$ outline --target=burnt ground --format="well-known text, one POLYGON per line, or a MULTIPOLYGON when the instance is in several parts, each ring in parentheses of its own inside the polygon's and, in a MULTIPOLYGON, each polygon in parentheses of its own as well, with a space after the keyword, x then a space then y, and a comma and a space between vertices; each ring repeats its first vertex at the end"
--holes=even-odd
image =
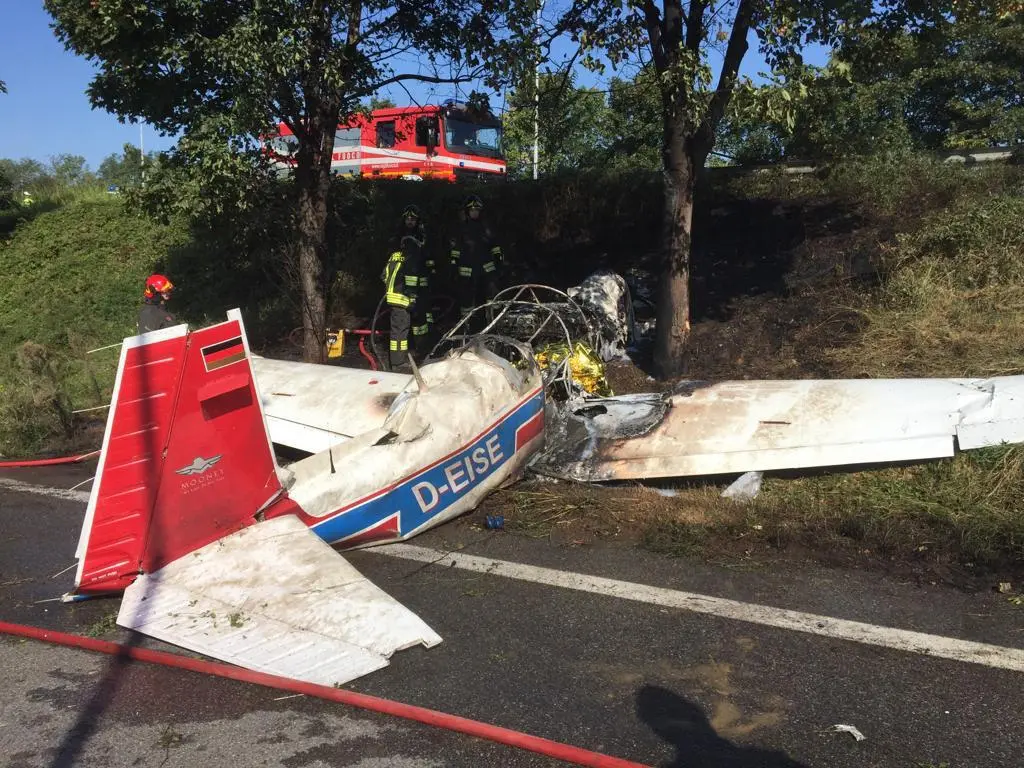
MULTIPOLYGON (((730 199, 695 208, 691 287, 692 332, 685 358, 684 377, 703 380, 836 377, 844 374, 828 353, 853 339, 860 326, 857 308, 877 277, 875 265, 880 246, 893 236, 890 227, 866 220, 847 206, 836 201, 818 200, 730 199)), ((657 281, 656 254, 601 254, 595 257, 595 244, 556 242, 538 256, 513 264, 512 282, 534 282, 566 289, 597 269, 606 267, 635 277, 648 287, 657 281)), ((610 365, 609 376, 615 392, 650 391, 661 387, 652 377, 649 343, 640 343, 631 365, 610 365)), ((299 360, 301 347, 285 338, 265 342, 260 353, 274 357, 299 360)), ((642 290, 633 294, 638 320, 653 316, 653 307, 642 290)), ((340 365, 367 367, 351 337, 340 365)), ((350 318, 352 327, 369 327, 371 317, 350 318)))
MULTIPOLYGON (((696 212, 691 287, 692 330, 685 356, 684 377, 704 380, 836 377, 844 374, 828 353, 852 340, 861 326, 857 308, 877 278, 876 257, 882 245, 892 234, 863 220, 860 216, 836 202, 779 202, 767 199, 739 200, 696 212)), ((649 348, 642 346, 634 362, 646 375, 639 379, 623 368, 611 372, 614 387, 623 392, 651 389, 649 348)), ((653 306, 640 301, 637 315, 653 315, 653 306)))

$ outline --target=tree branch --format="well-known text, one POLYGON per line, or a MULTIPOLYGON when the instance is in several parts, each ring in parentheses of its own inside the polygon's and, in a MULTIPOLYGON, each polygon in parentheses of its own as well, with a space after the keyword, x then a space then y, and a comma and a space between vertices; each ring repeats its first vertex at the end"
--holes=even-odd
POLYGON ((755 0, 740 0, 732 28, 718 83, 700 131, 696 139, 697 146, 706 154, 713 145, 715 132, 724 114, 736 83, 739 67, 748 48, 747 37, 753 17, 755 0))
POLYGON ((683 42, 683 25, 682 0, 663 0, 664 14, 662 28, 662 45, 669 57, 674 57, 674 53, 683 42))
POLYGON ((658 9, 652 0, 643 0, 642 8, 651 48, 652 55, 658 72, 664 72, 668 67, 667 53, 663 45, 661 17, 658 9))
POLYGON ((691 0, 688 11, 686 23, 686 35, 685 44, 688 49, 695 53, 699 51, 704 34, 703 21, 703 16, 706 9, 706 4, 701 0, 691 0))
POLYGON ((449 84, 469 82, 476 79, 476 74, 461 77, 457 76, 444 77, 415 74, 401 74, 377 82, 359 91, 354 92, 354 96, 359 97, 371 95, 380 89, 390 85, 407 81, 414 81, 437 84, 449 84))

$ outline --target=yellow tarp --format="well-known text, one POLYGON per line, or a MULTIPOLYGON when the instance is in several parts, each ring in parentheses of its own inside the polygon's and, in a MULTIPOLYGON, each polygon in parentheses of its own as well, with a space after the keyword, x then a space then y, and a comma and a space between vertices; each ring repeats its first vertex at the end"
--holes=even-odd
POLYGON ((541 370, 560 363, 568 357, 571 377, 586 393, 597 396, 611 396, 613 393, 605 375, 605 368, 603 363, 593 350, 581 342, 577 342, 570 354, 569 346, 564 343, 552 343, 541 348, 535 356, 541 370))

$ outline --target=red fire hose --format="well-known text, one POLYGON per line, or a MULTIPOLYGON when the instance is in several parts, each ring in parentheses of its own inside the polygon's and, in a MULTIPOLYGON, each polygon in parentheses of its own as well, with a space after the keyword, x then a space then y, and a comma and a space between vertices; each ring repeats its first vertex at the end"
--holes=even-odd
POLYGON ((265 686, 311 696, 402 718, 511 746, 577 765, 595 768, 645 768, 640 764, 474 720, 347 690, 304 682, 220 663, 191 658, 171 653, 127 646, 122 644, 0 621, 0 633, 167 666, 265 686))
POLYGON ((35 460, 0 461, 0 468, 22 468, 46 466, 71 464, 84 461, 101 453, 97 450, 85 454, 74 456, 35 460))

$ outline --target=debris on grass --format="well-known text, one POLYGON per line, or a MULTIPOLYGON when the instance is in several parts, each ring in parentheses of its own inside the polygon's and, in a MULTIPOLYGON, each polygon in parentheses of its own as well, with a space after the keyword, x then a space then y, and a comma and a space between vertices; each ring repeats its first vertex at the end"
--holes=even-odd
POLYGON ((759 471, 747 472, 742 475, 725 489, 721 494, 723 498, 728 498, 742 502, 750 501, 757 497, 762 487, 763 473, 759 471))
POLYGON ((844 724, 837 724, 833 726, 833 731, 839 733, 848 733, 853 736, 856 741, 859 742, 865 740, 866 738, 855 726, 844 724))

